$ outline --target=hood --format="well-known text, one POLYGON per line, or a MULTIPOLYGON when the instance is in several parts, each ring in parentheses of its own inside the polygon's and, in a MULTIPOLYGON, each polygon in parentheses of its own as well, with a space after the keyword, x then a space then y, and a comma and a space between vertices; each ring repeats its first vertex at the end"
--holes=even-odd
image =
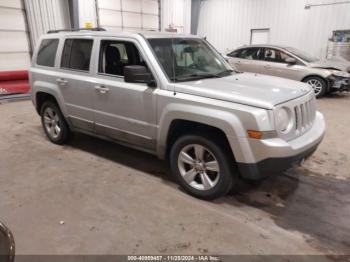
POLYGON ((310 66, 313 67, 329 69, 334 70, 338 70, 350 73, 350 62, 340 57, 333 57, 333 58, 321 60, 311 63, 310 66))
POLYGON ((277 77, 248 73, 241 73, 220 78, 215 78, 205 79, 176 84, 176 91, 178 92, 190 94, 237 103, 268 109, 272 109, 274 106, 299 97, 311 91, 311 87, 304 83, 277 77))

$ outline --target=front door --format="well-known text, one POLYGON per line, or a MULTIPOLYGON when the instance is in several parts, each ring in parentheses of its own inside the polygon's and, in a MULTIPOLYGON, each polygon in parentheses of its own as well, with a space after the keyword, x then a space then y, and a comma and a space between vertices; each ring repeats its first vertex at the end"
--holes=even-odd
POLYGON ((287 78, 300 81, 302 73, 305 69, 305 67, 301 62, 297 60, 297 63, 293 64, 288 64, 285 60, 291 56, 281 50, 272 48, 265 48, 263 54, 263 60, 264 62, 262 66, 262 71, 261 73, 269 75, 287 78))
POLYGON ((142 83, 126 83, 124 80, 124 67, 130 65, 142 65, 147 66, 148 63, 143 58, 140 46, 136 42, 130 41, 111 39, 100 39, 98 57, 99 64, 96 70, 96 80, 97 84, 94 85, 94 92, 93 96, 95 115, 95 128, 97 133, 111 138, 146 148, 151 149, 155 149, 156 123, 156 101, 155 88, 142 83))

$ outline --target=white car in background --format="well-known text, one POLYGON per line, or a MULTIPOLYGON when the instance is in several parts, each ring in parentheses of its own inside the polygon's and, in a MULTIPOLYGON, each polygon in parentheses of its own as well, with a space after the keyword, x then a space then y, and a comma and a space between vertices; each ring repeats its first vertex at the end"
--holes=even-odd
POLYGON ((301 51, 291 47, 284 47, 272 45, 253 45, 242 47, 227 53, 225 57, 230 64, 234 68, 239 71, 256 73, 269 75, 287 78, 308 83, 314 90, 317 98, 321 97, 330 92, 339 91, 350 91, 350 62, 342 58, 336 58, 321 60, 301 51))

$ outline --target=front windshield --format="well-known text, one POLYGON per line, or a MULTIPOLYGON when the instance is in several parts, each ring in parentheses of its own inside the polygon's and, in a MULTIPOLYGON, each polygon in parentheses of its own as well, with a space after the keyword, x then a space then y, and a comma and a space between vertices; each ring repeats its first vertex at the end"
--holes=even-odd
POLYGON ((205 78, 218 77, 222 77, 231 74, 232 70, 226 65, 224 59, 218 54, 202 39, 188 38, 187 39, 181 38, 156 38, 148 40, 158 60, 169 79, 174 82, 189 81, 205 78))
POLYGON ((300 58, 306 62, 310 62, 309 63, 318 61, 320 59, 318 59, 315 57, 314 57, 307 53, 302 51, 295 48, 289 47, 287 47, 286 50, 292 53, 300 58))

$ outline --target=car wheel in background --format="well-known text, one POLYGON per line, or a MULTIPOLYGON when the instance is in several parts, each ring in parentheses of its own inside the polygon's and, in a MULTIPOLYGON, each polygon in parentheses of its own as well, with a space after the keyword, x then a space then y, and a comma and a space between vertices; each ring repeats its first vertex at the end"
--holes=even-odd
POLYGON ((56 144, 64 144, 68 140, 69 134, 69 128, 57 104, 53 101, 49 100, 49 101, 44 102, 41 108, 41 119, 43 128, 46 134, 50 141, 56 144))
POLYGON ((315 76, 311 76, 304 79, 303 82, 304 82, 310 85, 313 89, 317 98, 319 98, 325 95, 327 90, 327 83, 325 80, 320 77, 315 76))
POLYGON ((235 180, 237 176, 233 170, 234 161, 229 157, 230 153, 225 150, 225 146, 219 144, 204 136, 196 135, 186 135, 181 137, 176 141, 171 149, 169 161, 172 173, 178 182, 189 194, 202 199, 211 200, 227 194, 235 183, 235 180))

